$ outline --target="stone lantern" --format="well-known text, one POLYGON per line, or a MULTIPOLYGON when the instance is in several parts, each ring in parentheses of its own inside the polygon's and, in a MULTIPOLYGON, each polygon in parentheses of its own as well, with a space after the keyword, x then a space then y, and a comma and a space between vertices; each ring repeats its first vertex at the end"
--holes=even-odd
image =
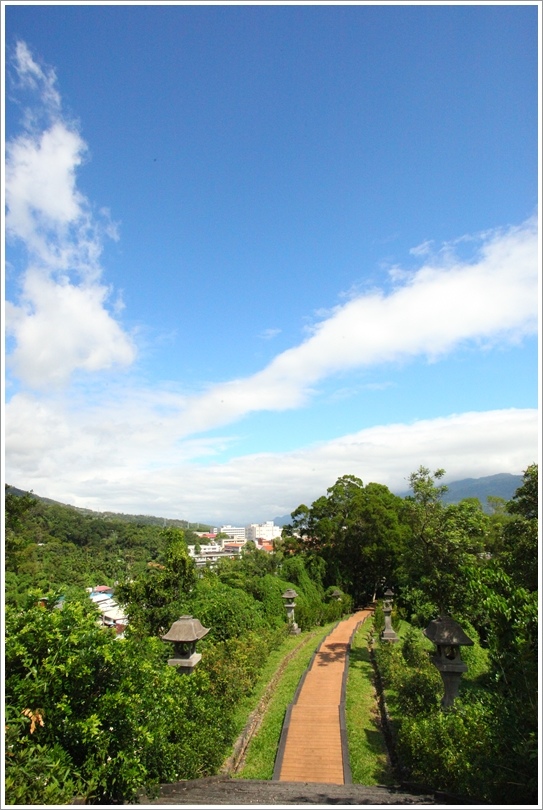
POLYGON ((383 610, 385 623, 385 627, 381 635, 381 639, 387 641, 396 642, 399 640, 397 635, 392 627, 391 622, 392 605, 394 593, 389 587, 384 593, 383 610))
POLYGON ((460 646, 468 646, 473 645, 473 641, 467 636, 460 625, 449 616, 441 616, 437 619, 433 620, 423 632, 426 637, 436 645, 437 651, 431 658, 432 662, 440 672, 444 685, 444 694, 441 703, 444 708, 451 706, 457 696, 462 673, 467 671, 468 667, 460 657, 460 646))
POLYGON ((201 639, 209 632, 209 628, 204 628, 199 620, 194 618, 190 615, 183 615, 180 619, 173 623, 170 629, 165 635, 161 637, 163 641, 169 642, 173 642, 174 648, 175 656, 167 661, 170 666, 177 666, 181 673, 189 674, 201 659, 201 655, 195 651, 197 641, 201 639))
POLYGON ((295 604, 294 600, 297 596, 296 590, 289 588, 282 595, 282 597, 285 601, 285 605, 287 613, 290 634, 299 634, 301 631, 294 619, 294 612, 295 604))
POLYGON ((334 600, 340 601, 342 597, 342 593, 337 588, 330 594, 331 598, 336 599, 334 600))

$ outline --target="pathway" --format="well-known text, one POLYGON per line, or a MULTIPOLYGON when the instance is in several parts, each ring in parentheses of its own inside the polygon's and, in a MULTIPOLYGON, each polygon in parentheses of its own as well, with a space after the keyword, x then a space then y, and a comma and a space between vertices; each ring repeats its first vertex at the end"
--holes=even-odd
POLYGON ((357 628, 372 612, 371 608, 358 611, 338 624, 324 640, 315 654, 299 686, 293 701, 286 714, 278 750, 273 779, 284 782, 300 782, 323 783, 330 785, 343 785, 351 783, 345 720, 345 691, 348 668, 348 655, 351 641, 357 628))

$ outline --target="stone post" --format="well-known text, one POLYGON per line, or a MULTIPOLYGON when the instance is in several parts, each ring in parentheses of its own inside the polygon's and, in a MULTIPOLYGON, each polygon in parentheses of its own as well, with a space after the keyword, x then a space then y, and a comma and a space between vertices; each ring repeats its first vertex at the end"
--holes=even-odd
POLYGON ((385 627, 381 635, 381 639, 392 642, 396 642, 399 640, 397 635, 392 627, 391 620, 392 606, 393 596, 393 592, 390 588, 384 593, 383 610, 385 622, 385 627))

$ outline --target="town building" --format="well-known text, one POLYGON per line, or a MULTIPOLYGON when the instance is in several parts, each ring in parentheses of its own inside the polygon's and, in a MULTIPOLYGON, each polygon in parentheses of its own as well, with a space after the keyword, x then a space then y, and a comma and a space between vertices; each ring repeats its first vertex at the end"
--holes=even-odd
POLYGON ((109 627, 114 627, 118 638, 124 637, 124 631, 128 623, 128 619, 124 611, 113 598, 113 588, 109 586, 97 586, 93 588, 86 589, 92 602, 96 605, 100 613, 99 625, 109 627))
POLYGON ((220 533, 227 535, 228 538, 237 542, 241 542, 245 543, 247 539, 246 534, 246 527, 237 527, 229 525, 225 525, 220 528, 220 533))
POLYGON ((221 558, 233 558, 239 555, 242 549, 245 545, 245 540, 241 541, 231 541, 225 540, 224 544, 212 542, 208 544, 200 544, 198 550, 196 545, 188 545, 189 554, 195 562, 197 568, 202 568, 207 566, 213 568, 221 558))
POLYGON ((247 540, 251 540, 256 543, 257 540, 271 541, 281 537, 282 531, 281 527, 275 525, 273 521, 266 521, 265 523, 259 524, 250 524, 246 529, 246 536, 247 540))

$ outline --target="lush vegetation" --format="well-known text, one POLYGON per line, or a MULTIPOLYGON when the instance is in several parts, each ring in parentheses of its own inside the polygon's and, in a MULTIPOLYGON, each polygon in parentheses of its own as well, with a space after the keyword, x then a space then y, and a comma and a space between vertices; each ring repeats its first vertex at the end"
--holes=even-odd
MULTIPOLYGON (((186 545, 195 538, 191 530, 87 513, 13 492, 6 492, 6 794, 12 804, 67 803, 77 794, 94 803, 127 802, 160 782, 216 774, 232 746, 243 716, 288 632, 282 592, 291 586, 297 591, 296 620, 304 632, 324 626, 394 587, 394 622, 404 639, 377 652, 391 709, 403 778, 489 802, 534 802, 537 782, 537 615, 538 467, 530 464, 513 500, 489 499, 489 515, 474 498, 448 505, 443 502, 442 472, 421 468, 410 476, 411 495, 400 499, 385 487, 345 475, 310 507, 300 505, 271 555, 249 545, 239 559, 223 560, 214 569, 196 570, 186 545), (432 618, 452 614, 476 643, 463 655, 470 667, 458 699, 448 711, 440 707, 441 679, 429 659, 421 631, 432 618), (174 620, 189 612, 211 630, 198 646, 203 659, 189 678, 166 665, 172 649, 159 639, 174 620), (125 607, 131 621, 123 639, 97 625, 97 614, 84 589, 97 584, 115 585, 115 596, 125 607), (339 587, 341 599, 331 596, 339 587)), ((350 688, 365 693, 370 672, 363 646, 354 651, 350 688)), ((354 772, 366 781, 362 741, 372 730, 352 721, 354 772)), ((303 661, 301 656, 276 695, 285 699, 303 661)), ((281 708, 270 713, 274 733, 282 724, 281 708)), ((255 765, 256 773, 269 773, 268 761, 255 765)), ((375 615, 377 633, 382 614, 375 615)))
POLYGON ((8 586, 6 596, 6 792, 10 804, 70 803, 76 794, 93 803, 118 803, 135 800, 140 789, 151 791, 157 783, 210 775, 218 771, 239 732, 241 704, 246 705, 269 658, 287 636, 287 619, 282 592, 291 587, 299 593, 297 621, 305 629, 334 621, 351 609, 351 598, 332 599, 321 583, 318 564, 250 548, 239 559, 223 561, 217 568, 197 571, 187 549, 187 533, 177 528, 113 523, 23 495, 6 494, 8 586), (198 646, 204 657, 190 677, 181 675, 166 663, 173 649, 159 638, 182 613, 195 615, 210 631, 198 646), (115 588, 115 597, 124 605, 130 620, 124 640, 97 624, 97 612, 83 587, 114 579, 118 559, 126 560, 123 542, 133 556, 115 588), (87 567, 75 564, 82 558, 89 562, 87 567))

